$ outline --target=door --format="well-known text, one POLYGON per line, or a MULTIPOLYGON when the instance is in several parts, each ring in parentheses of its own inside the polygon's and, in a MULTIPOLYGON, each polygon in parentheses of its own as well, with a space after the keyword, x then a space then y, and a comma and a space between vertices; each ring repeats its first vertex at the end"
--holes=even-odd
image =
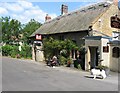
POLYGON ((90 51, 90 63, 91 69, 96 67, 97 65, 98 67, 98 57, 97 50, 98 52, 98 47, 89 47, 90 51))

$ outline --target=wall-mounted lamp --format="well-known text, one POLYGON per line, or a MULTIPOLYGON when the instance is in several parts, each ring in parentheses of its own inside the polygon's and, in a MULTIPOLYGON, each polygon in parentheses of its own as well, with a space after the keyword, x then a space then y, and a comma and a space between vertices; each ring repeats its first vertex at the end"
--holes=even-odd
POLYGON ((98 49, 97 52, 98 56, 100 53, 100 51, 98 49))

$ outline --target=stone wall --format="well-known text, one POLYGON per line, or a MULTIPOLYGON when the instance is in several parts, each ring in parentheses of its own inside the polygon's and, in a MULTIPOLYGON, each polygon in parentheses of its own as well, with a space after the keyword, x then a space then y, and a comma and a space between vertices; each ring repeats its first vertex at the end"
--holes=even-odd
POLYGON ((112 50, 113 50, 114 47, 119 47, 120 49, 120 46, 115 45, 117 46, 111 45, 109 46, 111 46, 110 49, 110 68, 113 72, 114 71, 120 72, 120 57, 118 58, 116 58, 112 56, 113 54, 112 50))
MULTIPOLYGON (((109 36, 112 36, 112 31, 117 31, 119 30, 115 28, 111 28, 111 21, 110 20, 111 16, 116 16, 114 15, 118 14, 118 7, 113 4, 113 5, 110 6, 109 9, 102 14, 97 18, 96 19, 92 24, 93 24, 93 30, 100 31, 100 32, 105 34, 109 36)), ((94 33, 94 36, 98 36, 102 34, 94 33)))

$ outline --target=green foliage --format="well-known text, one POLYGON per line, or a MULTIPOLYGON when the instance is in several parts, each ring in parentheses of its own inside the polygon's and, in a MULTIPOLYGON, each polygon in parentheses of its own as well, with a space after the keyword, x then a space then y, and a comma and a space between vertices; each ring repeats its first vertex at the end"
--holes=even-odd
POLYGON ((63 49, 60 51, 60 55, 63 56, 67 58, 68 57, 67 50, 63 49))
POLYGON ((82 70, 82 68, 80 64, 78 64, 77 67, 78 69, 82 70))
POLYGON ((24 58, 31 58, 32 56, 31 52, 32 50, 30 46, 29 45, 26 45, 22 46, 22 51, 20 51, 20 56, 24 58))
POLYGON ((67 63, 67 58, 63 57, 65 56, 60 55, 59 58, 60 65, 66 65, 67 63))
POLYGON ((72 40, 68 39, 66 39, 64 42, 64 49, 67 49, 68 51, 74 49, 76 49, 77 51, 78 47, 72 40))
POLYGON ((5 56, 10 56, 14 57, 17 53, 18 51, 17 46, 7 45, 6 45, 2 47, 2 55, 5 56))
POLYGON ((70 64, 74 63, 73 62, 72 58, 68 57, 67 59, 67 63, 70 64))
POLYGON ((43 48, 44 51, 44 55, 46 59, 49 58, 50 58, 55 55, 59 55, 58 54, 61 49, 60 41, 58 40, 56 40, 52 38, 46 39, 48 38, 44 38, 43 43, 44 48, 43 46, 44 50, 43 48))
POLYGON ((55 39, 54 40, 51 36, 50 38, 44 38, 43 43, 43 45, 44 55, 46 59, 52 58, 52 56, 57 55, 55 56, 61 55, 59 56, 60 64, 63 65, 69 60, 70 56, 70 51, 73 49, 79 49, 77 45, 71 40, 67 40, 67 39, 64 41, 59 40, 55 39))
POLYGON ((2 34, 0 34, 0 35, 2 38, 2 42, 7 44, 11 44, 9 45, 3 46, 2 49, 2 55, 5 56, 9 56, 16 57, 17 54, 20 54, 21 57, 28 58, 28 57, 31 58, 31 48, 27 45, 26 45, 22 47, 22 51, 20 52, 18 51, 18 47, 17 45, 19 41, 21 41, 27 44, 29 43, 29 36, 42 25, 42 24, 38 22, 33 19, 29 20, 31 21, 26 24, 25 25, 20 23, 19 21, 15 19, 11 19, 10 17, 1 17, 0 20, 2 24, 2 25, 0 24, 2 27, 2 34))
POLYGON ((18 41, 20 39, 19 35, 21 32, 21 22, 19 22, 19 21, 14 19, 10 19, 10 17, 3 17, 1 18, 2 24, 2 38, 3 42, 10 43, 8 42, 18 41))
POLYGON ((28 22, 25 26, 24 24, 24 28, 22 30, 23 38, 21 38, 25 41, 24 42, 28 43, 29 41, 29 36, 39 28, 42 24, 38 22, 33 19, 31 19, 30 22, 28 22))
POLYGON ((31 47, 28 45, 26 45, 22 46, 22 51, 20 51, 18 50, 18 46, 12 45, 4 45, 6 46, 2 46, 2 55, 5 56, 10 56, 15 58, 15 56, 16 58, 19 53, 20 57, 27 58, 31 58, 32 54, 31 56, 31 47))
POLYGON ((21 40, 25 42, 26 43, 30 42, 29 41, 29 36, 41 26, 42 24, 38 22, 33 19, 29 20, 31 21, 26 24, 21 24, 21 22, 19 22, 19 21, 15 19, 11 19, 10 17, 1 17, 0 19, 2 23, 2 38, 3 42, 9 44, 11 42, 21 41, 21 40))
POLYGON ((66 55, 69 56, 69 51, 73 49, 77 48, 77 45, 76 45, 70 40, 61 41, 56 39, 54 39, 50 37, 51 38, 46 39, 45 37, 43 41, 44 49, 45 58, 49 58, 53 56, 53 55, 57 55, 57 57, 60 53, 60 51, 64 49, 66 51, 66 55))
POLYGON ((67 67, 68 67, 72 66, 70 65, 74 63, 73 62, 72 58, 68 57, 67 60, 67 67))

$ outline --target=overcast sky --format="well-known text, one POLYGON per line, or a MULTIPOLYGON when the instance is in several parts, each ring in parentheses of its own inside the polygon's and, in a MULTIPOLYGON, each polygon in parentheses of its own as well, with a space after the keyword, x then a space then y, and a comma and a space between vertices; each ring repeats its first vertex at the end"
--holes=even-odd
POLYGON ((60 15, 61 11, 60 8, 61 10, 61 5, 64 4, 68 5, 68 8, 69 12, 74 10, 79 9, 79 8, 89 4, 91 4, 102 1, 103 0, 79 0, 79 3, 78 0, 73 0, 77 2, 67 2, 64 0, 65 1, 61 0, 58 0, 63 2, 57 2, 50 0, 50 2, 46 1, 42 2, 42 0, 38 1, 39 0, 34 0, 34 3, 33 0, 31 0, 31 2, 28 0, 1 0, 0 3, 0 16, 6 17, 4 16, 9 16, 14 19, 16 19, 23 23, 23 24, 28 22, 30 19, 34 19, 39 22, 44 23, 44 19, 46 14, 48 14, 53 18, 54 18, 60 15))

